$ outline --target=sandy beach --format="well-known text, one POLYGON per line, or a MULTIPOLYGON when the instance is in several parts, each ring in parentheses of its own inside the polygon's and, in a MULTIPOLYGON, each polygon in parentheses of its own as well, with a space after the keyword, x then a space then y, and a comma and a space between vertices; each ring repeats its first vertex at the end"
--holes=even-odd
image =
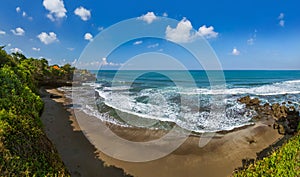
MULTIPOLYGON (((122 168, 125 173, 135 176, 142 177, 153 177, 151 176, 164 177, 168 176, 177 177, 219 177, 230 176, 235 168, 242 166, 242 159, 247 158, 256 158, 256 154, 282 138, 272 127, 273 120, 267 120, 262 122, 258 122, 253 126, 227 133, 217 134, 205 147, 199 147, 199 136, 191 136, 177 149, 170 154, 162 158, 153 161, 137 163, 123 161, 115 159, 94 148, 112 140, 102 136, 98 129, 101 123, 96 117, 89 116, 82 112, 76 113, 87 120, 78 124, 73 111, 70 107, 71 102, 63 96, 65 95, 56 89, 47 89, 42 91, 43 99, 45 103, 45 108, 42 119, 46 133, 50 140, 54 143, 64 162, 73 176, 123 176, 122 168), (80 130, 84 130, 85 134, 80 130), (114 167, 106 167, 107 165, 114 167)), ((166 132, 156 130, 150 130, 134 128, 128 128, 116 126, 110 126, 111 130, 125 139, 135 141, 146 141, 158 138, 166 132)), ((105 147, 112 148, 118 147, 119 150, 126 150, 126 145, 114 143, 114 147, 105 147)))
POLYGON ((45 106, 41 119, 47 136, 53 142, 61 157, 64 163, 71 174, 71 176, 94 177, 105 177, 109 176, 118 177, 126 176, 122 170, 118 168, 105 166, 103 161, 97 158, 97 152, 94 146, 89 142, 81 131, 73 116, 71 111, 67 109, 68 103, 63 94, 55 89, 47 89, 47 91, 41 88, 41 95, 44 102, 45 106), (50 94, 53 95, 51 99, 50 94))

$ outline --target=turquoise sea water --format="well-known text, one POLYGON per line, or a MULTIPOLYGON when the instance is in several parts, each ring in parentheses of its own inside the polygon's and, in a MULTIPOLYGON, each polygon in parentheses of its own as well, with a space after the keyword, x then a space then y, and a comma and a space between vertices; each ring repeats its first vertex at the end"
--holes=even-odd
MULTIPOLYGON (((203 71, 111 71, 101 70, 92 72, 98 75, 96 83, 87 83, 78 90, 82 91, 84 87, 93 87, 99 96, 96 101, 86 97, 86 105, 82 105, 82 109, 87 113, 95 115, 101 119, 126 126, 136 126, 140 127, 168 129, 174 123, 187 130, 198 132, 228 130, 248 124, 252 122, 251 118, 257 114, 252 110, 245 109, 245 106, 237 102, 237 99, 248 94, 252 97, 257 97, 262 100, 262 104, 266 103, 285 102, 299 109, 300 87, 300 71, 221 71, 211 71, 207 72, 203 71)), ((84 92, 82 92, 82 98, 84 98, 84 92)))

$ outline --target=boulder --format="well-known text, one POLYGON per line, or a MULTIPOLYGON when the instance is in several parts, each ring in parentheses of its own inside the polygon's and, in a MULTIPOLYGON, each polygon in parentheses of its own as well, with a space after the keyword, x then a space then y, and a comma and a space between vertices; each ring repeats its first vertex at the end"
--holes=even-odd
POLYGON ((257 98, 251 99, 250 96, 246 96, 239 99, 237 100, 240 102, 245 104, 248 109, 250 109, 255 110, 257 114, 251 119, 255 120, 259 120, 263 118, 273 118, 275 121, 274 125, 273 123, 273 128, 278 130, 279 135, 280 134, 293 134, 297 132, 298 126, 300 121, 299 110, 298 112, 294 106, 288 106, 292 103, 289 100, 287 105, 286 102, 283 102, 281 104, 277 103, 271 105, 268 103, 263 104, 265 105, 260 105, 260 100, 257 98))
POLYGON ((283 125, 279 124, 278 127, 278 133, 284 135, 285 135, 285 129, 283 125))
POLYGON ((246 104, 247 107, 252 106, 258 106, 260 102, 261 101, 257 98, 251 99, 249 95, 244 97, 243 97, 237 100, 240 102, 246 104))

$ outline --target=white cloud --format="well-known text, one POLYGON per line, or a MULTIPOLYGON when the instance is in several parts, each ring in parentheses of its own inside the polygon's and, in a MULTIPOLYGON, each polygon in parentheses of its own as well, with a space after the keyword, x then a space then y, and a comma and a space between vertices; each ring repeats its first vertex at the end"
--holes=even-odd
POLYGON ((16 11, 18 14, 21 10, 21 8, 19 7, 18 8, 17 6, 16 11))
POLYGON ((254 40, 256 39, 253 38, 251 38, 247 40, 247 44, 249 45, 253 45, 254 44, 254 40))
POLYGON ((0 30, 0 35, 5 35, 7 33, 4 31, 0 30))
POLYGON ((285 26, 285 21, 284 20, 280 20, 279 23, 280 26, 283 27, 285 26))
POLYGON ((156 44, 148 45, 147 48, 155 48, 159 46, 159 43, 154 43, 156 44))
POLYGON ((32 50, 36 51, 40 51, 40 48, 33 47, 32 50))
POLYGON ((148 12, 148 13, 137 18, 144 21, 148 23, 149 24, 151 24, 155 19, 156 21, 157 17, 153 12, 148 12))
POLYGON ((134 45, 139 45, 143 43, 143 41, 137 41, 132 44, 134 45))
POLYGON ((70 51, 74 51, 74 48, 66 48, 70 51))
POLYGON ((168 15, 165 11, 163 14, 163 17, 168 17, 168 15))
POLYGON ((74 12, 74 14, 80 17, 83 21, 87 21, 89 18, 90 20, 91 14, 90 10, 85 9, 85 8, 81 6, 77 8, 76 8, 74 12))
POLYGON ((249 45, 253 45, 256 40, 256 38, 257 34, 256 36, 257 31, 255 28, 254 33, 255 34, 251 34, 253 35, 247 40, 247 44, 249 45))
POLYGON ((25 32, 21 27, 17 27, 14 31, 12 28, 11 32, 15 35, 19 36, 23 36, 25 33, 25 32))
POLYGON ((99 63, 100 62, 95 62, 99 64, 97 65, 101 64, 101 66, 120 66, 123 64, 119 63, 107 62, 107 59, 105 57, 101 59, 103 60, 99 63))
POLYGON ((11 53, 23 53, 23 51, 21 49, 17 48, 12 48, 10 49, 11 53))
POLYGON ((87 32, 84 36, 84 39, 89 41, 93 41, 93 38, 92 34, 88 33, 87 32))
POLYGON ((240 55, 240 51, 236 48, 233 48, 232 52, 232 56, 233 55, 237 56, 240 55))
POLYGON ((65 9, 63 0, 44 0, 43 2, 43 6, 50 12, 47 15, 48 18, 52 21, 58 20, 63 18, 67 16, 66 15, 67 10, 65 9))
POLYGON ((17 7, 16 10, 17 13, 20 13, 22 14, 23 17, 27 17, 29 21, 30 19, 30 21, 33 20, 33 18, 29 16, 28 15, 24 10, 22 13, 20 12, 22 11, 20 7, 17 7))
POLYGON ((101 26, 97 28, 99 32, 100 31, 105 30, 103 29, 105 28, 101 26))
POLYGON ((37 36, 40 40, 41 42, 47 45, 54 42, 58 41, 57 36, 54 32, 49 32, 49 34, 45 33, 47 32, 43 32, 41 33, 37 36))
POLYGON ((195 32, 193 31, 193 27, 190 21, 185 18, 184 18, 177 24, 176 28, 172 28, 169 26, 168 25, 165 32, 166 34, 166 38, 169 40, 180 43, 185 43, 193 41, 196 38, 200 36, 202 36, 208 38, 216 38, 218 35, 218 33, 214 31, 214 27, 213 26, 207 27, 204 24, 203 26, 199 28, 199 30, 195 32))
POLYGON ((195 34, 192 34, 191 31, 193 28, 191 22, 185 18, 184 18, 177 24, 176 28, 172 28, 168 25, 166 29, 166 37, 167 39, 175 42, 179 42, 183 43, 190 42, 195 36, 195 34))
POLYGON ((285 19, 284 21, 285 14, 284 13, 280 13, 278 17, 279 21, 279 25, 282 27, 286 26, 285 25, 285 19))
POLYGON ((279 20, 283 19, 285 15, 283 14, 285 13, 280 13, 280 15, 278 17, 279 20))
POLYGON ((214 27, 213 26, 207 27, 205 26, 207 25, 203 25, 203 26, 199 28, 198 33, 199 35, 207 38, 216 38, 218 35, 218 33, 214 31, 214 27))
POLYGON ((6 45, 9 47, 12 45, 10 43, 6 45))

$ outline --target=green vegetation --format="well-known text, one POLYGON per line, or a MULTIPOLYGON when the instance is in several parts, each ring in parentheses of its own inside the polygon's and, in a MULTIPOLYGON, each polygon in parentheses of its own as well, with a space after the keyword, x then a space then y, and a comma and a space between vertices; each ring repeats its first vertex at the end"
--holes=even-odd
POLYGON ((43 103, 41 99, 38 95, 38 91, 37 86, 41 80, 48 78, 58 78, 69 77, 69 75, 63 75, 60 73, 68 73, 72 72, 73 67, 67 66, 68 71, 52 66, 48 66, 47 60, 43 59, 40 60, 31 58, 27 58, 23 55, 18 53, 8 55, 1 46, 0 51, 0 137, 0 176, 70 176, 52 143, 48 139, 42 129, 40 117, 43 107, 43 103))
POLYGON ((250 165, 247 169, 240 171, 234 174, 234 176, 239 177, 299 177, 300 175, 300 132, 298 132, 298 134, 290 139, 288 142, 278 149, 272 153, 269 157, 265 157, 264 159, 256 161, 255 163, 250 165))

